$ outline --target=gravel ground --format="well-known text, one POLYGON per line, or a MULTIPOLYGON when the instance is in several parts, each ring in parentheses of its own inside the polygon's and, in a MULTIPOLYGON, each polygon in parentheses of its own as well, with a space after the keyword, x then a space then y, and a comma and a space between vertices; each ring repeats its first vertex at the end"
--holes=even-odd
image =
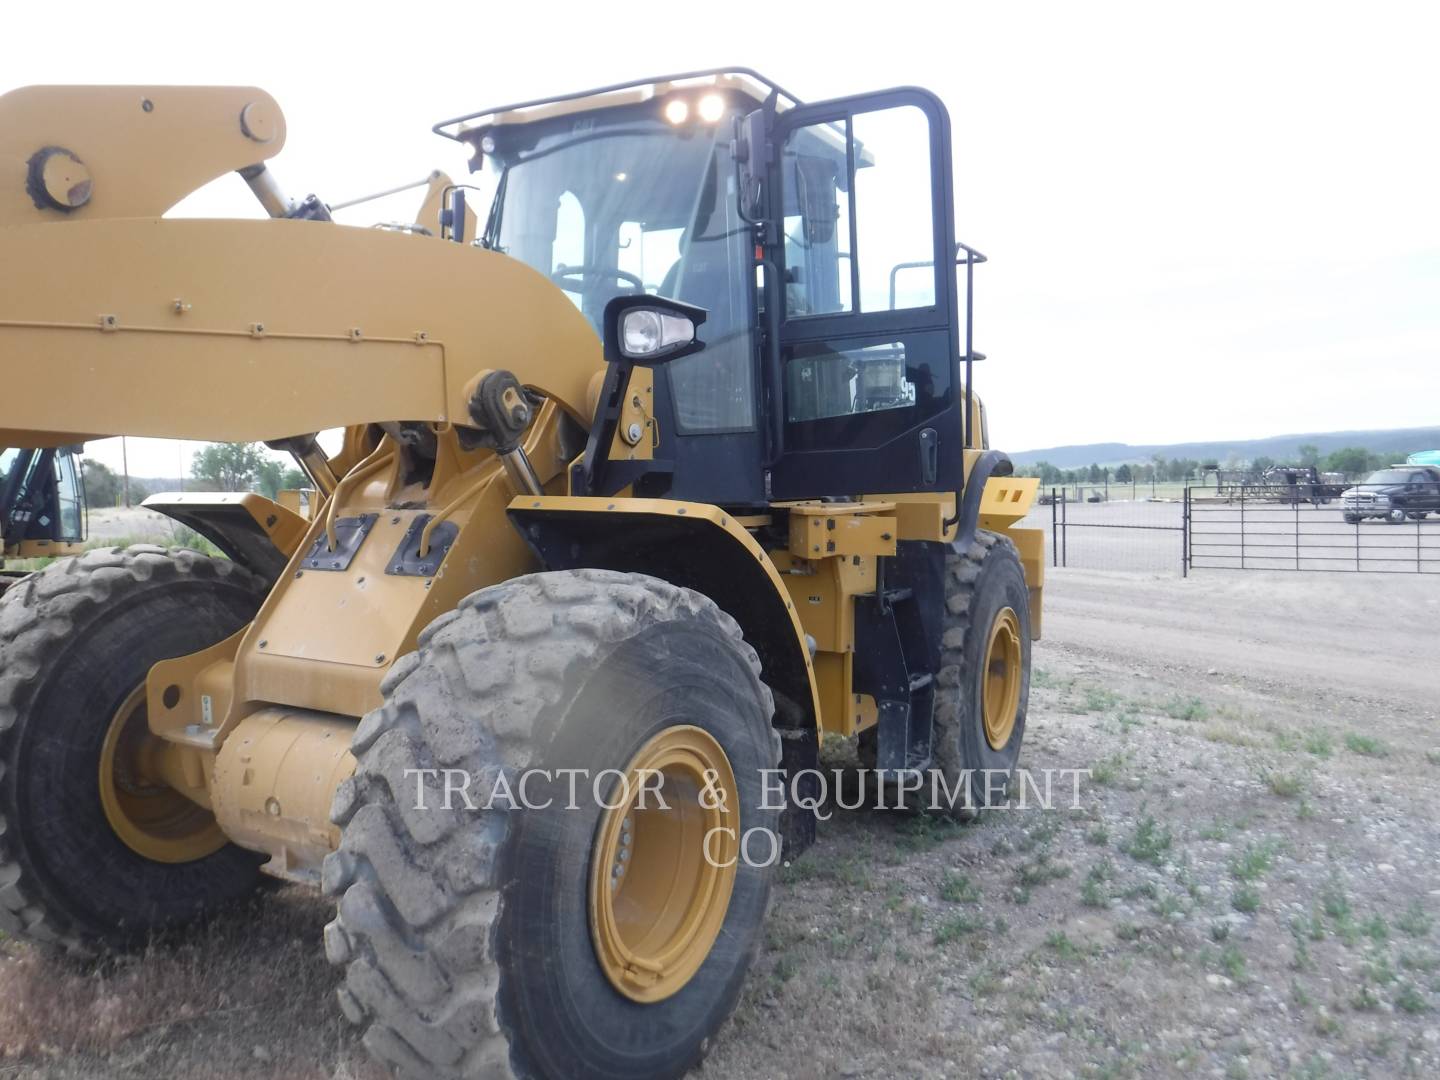
MULTIPOLYGON (((1420 576, 1213 574, 1179 578, 1056 570, 1047 589, 1046 639, 1038 645, 1024 765, 1030 769, 1089 769, 1074 810, 1068 787, 1057 782, 1059 808, 996 811, 972 826, 945 826, 893 813, 840 813, 822 825, 817 846, 782 872, 761 954, 734 1018, 722 1031, 699 1077, 955 1076, 1419 1076, 1440 1074, 1440 666, 1440 581, 1420 576)), ((145 955, 91 968, 53 961, 15 942, 0 942, 0 1076, 376 1077, 336 1010, 319 943, 327 906, 297 889, 272 889, 229 924, 154 945, 145 955)))

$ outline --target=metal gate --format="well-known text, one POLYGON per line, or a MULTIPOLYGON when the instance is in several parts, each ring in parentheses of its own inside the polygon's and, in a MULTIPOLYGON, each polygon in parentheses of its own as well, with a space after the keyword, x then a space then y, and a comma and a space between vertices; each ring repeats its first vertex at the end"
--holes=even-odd
POLYGON ((1238 494, 1218 498, 1214 490, 1186 489, 1184 517, 1186 529, 1185 556, 1187 569, 1216 569, 1397 573, 1440 573, 1440 515, 1421 504, 1392 506, 1388 501, 1378 503, 1363 490, 1346 501, 1323 497, 1301 498, 1238 494))

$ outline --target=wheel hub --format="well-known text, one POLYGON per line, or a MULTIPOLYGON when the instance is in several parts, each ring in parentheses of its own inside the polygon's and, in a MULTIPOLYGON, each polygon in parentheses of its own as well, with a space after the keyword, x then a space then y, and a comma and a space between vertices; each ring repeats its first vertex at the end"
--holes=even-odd
POLYGON ((984 734, 992 750, 1001 751, 1008 744, 1013 733, 1018 711, 1023 672, 1022 642, 1019 618, 1014 609, 1007 606, 1000 610, 992 623, 984 659, 982 693, 984 734))
POLYGON ((105 817, 118 838, 137 854, 158 862, 174 864, 198 860, 219 850, 227 841, 211 813, 165 783, 151 765, 164 749, 163 742, 149 731, 146 703, 146 689, 143 683, 127 697, 110 721, 102 747, 99 766, 99 793, 105 817))
POLYGON ((727 756, 716 740, 699 726, 679 725, 660 732, 640 749, 623 771, 626 779, 612 791, 598 826, 591 857, 590 920, 593 942, 602 970, 616 990, 638 1003, 654 1003, 677 993, 704 964, 724 922, 737 873, 739 845, 738 789, 727 756))

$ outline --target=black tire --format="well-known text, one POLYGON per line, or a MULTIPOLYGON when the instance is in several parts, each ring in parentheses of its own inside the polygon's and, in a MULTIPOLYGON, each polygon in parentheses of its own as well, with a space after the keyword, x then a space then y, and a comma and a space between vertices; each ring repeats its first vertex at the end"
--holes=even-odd
POLYGON ((1343 515, 1345 523, 1350 524, 1358 524, 1362 520, 1361 515, 1347 513, 1343 515))
POLYGON ((735 1003, 758 944, 773 871, 741 862, 722 930, 699 971, 673 996, 646 1006, 617 993, 601 969, 590 934, 587 906, 590 853, 601 811, 583 792, 576 810, 566 810, 563 784, 552 809, 441 809, 438 788, 427 795, 429 810, 417 810, 416 768, 462 769, 491 786, 502 769, 513 780, 526 769, 621 769, 652 734, 678 722, 700 726, 721 744, 734 767, 744 827, 778 830, 778 812, 762 809, 761 771, 777 767, 781 749, 758 659, 732 620, 699 594, 643 575, 585 570, 530 575, 474 594, 423 632, 418 652, 399 659, 382 686, 384 705, 364 718, 353 743, 360 767, 337 791, 333 818, 342 828, 342 846, 324 864, 324 887, 339 898, 338 918, 326 928, 327 955, 347 972, 339 1003, 374 1055, 406 1077, 679 1077, 698 1062, 735 1003))
MULTIPOLYGON (((1018 553, 1009 538, 979 530, 968 551, 946 553, 944 634, 933 725, 933 769, 939 773, 949 792, 965 791, 965 798, 939 810, 963 821, 988 805, 1003 805, 1023 742, 1030 682, 1031 636, 1027 586, 1018 553), (984 655, 992 625, 1007 606, 1018 616, 1022 659, 1018 707, 1009 739, 999 750, 991 746, 983 725, 984 655)), ((932 782, 919 793, 927 809, 935 809, 932 782)))
POLYGON ((58 562, 8 590, 0 600, 0 930, 73 953, 86 955, 99 947, 127 948, 141 944, 156 930, 178 925, 250 892, 257 882, 259 857, 231 845, 190 863, 160 863, 135 853, 111 829, 101 803, 98 780, 101 749, 109 723, 156 662, 206 648, 230 636, 252 620, 266 592, 266 584, 240 566, 187 551, 138 547, 94 551, 58 562))
POLYGON ((1400 525, 1404 524, 1407 519, 1407 512, 1400 508, 1395 508, 1390 510, 1385 519, 1389 524, 1400 525))

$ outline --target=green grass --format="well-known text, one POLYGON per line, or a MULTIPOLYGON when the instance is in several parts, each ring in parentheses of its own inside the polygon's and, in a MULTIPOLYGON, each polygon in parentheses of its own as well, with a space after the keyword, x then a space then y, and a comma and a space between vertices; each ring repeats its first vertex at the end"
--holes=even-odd
POLYGON ((1062 931, 1056 930, 1047 935, 1045 946, 1064 960, 1070 960, 1080 956, 1081 948, 1062 931))
POLYGON ((1375 757, 1383 757, 1388 756, 1389 750, 1385 743, 1377 738, 1359 733, 1352 732, 1345 735, 1345 747, 1353 753, 1364 756, 1375 757))
POLYGON ((1380 1004, 1380 999, 1373 987, 1366 983, 1358 988, 1350 1000, 1351 1007, 1357 1011, 1372 1011, 1378 1008, 1380 1004))
POLYGON ((1291 920, 1290 929, 1297 942, 1307 939, 1317 941, 1324 940, 1327 932, 1319 911, 1313 910, 1308 918, 1297 916, 1291 920))
POLYGON ((1377 952, 1363 964, 1361 970, 1363 977, 1379 985, 1387 985, 1395 981, 1396 977, 1388 958, 1384 953, 1377 952))
POLYGON ((949 944, 965 937, 983 928, 983 920, 967 913, 961 913, 950 917, 943 921, 937 929, 934 936, 934 944, 938 946, 949 944))
POLYGON ((1246 982, 1247 977, 1246 958, 1236 945, 1230 944, 1223 949, 1220 955, 1219 963, 1226 976, 1236 983, 1246 982))
POLYGON ((1081 889, 1081 901, 1086 907, 1099 908, 1108 907, 1110 900, 1108 884, 1114 877, 1114 867, 1108 858, 1103 858, 1090 868, 1081 889))
POLYGON ((1176 697, 1166 702, 1160 706, 1160 711, 1171 718, 1188 721, 1201 721, 1207 719, 1211 714, 1211 709, 1198 698, 1180 698, 1176 697))
POLYGON ((1425 1012, 1429 1009, 1428 1003, 1422 993, 1412 984, 1406 983, 1400 987, 1395 996, 1394 1001, 1395 1006, 1405 1012, 1413 1015, 1425 1012))
POLYGON ((1163 865, 1166 854, 1172 847, 1173 838, 1169 828, 1160 825, 1154 817, 1147 814, 1140 819, 1130 839, 1121 845, 1121 850, 1136 860, 1158 866, 1163 865))
POLYGON ((1078 712, 1100 712, 1107 711, 1117 706, 1121 700, 1119 696, 1107 688, 1099 687, 1090 687, 1085 689, 1085 698, 1077 707, 1078 712))
POLYGON ((1087 843, 1093 846, 1102 847, 1107 846, 1109 842, 1110 836, 1108 828, 1104 823, 1097 823, 1088 830, 1086 834, 1086 839, 1087 843))
POLYGON ((898 847, 905 852, 918 853, 932 850, 947 841, 955 838, 959 831, 960 825, 951 819, 935 817, 927 815, 919 815, 904 820, 896 831, 898 835, 898 847))
POLYGON ((1399 956, 1399 964, 1403 969, 1428 973, 1440 969, 1440 958, 1433 954, 1424 952, 1416 952, 1407 950, 1401 952, 1399 956))
POLYGON ((1402 915, 1396 919, 1396 927, 1405 934, 1412 937, 1421 937, 1428 936, 1432 929, 1433 921, 1419 900, 1414 900, 1402 915))
POLYGON ((1241 854, 1232 859, 1229 867, 1231 875, 1239 882, 1252 882, 1260 879, 1269 871, 1280 848, 1279 841, 1268 840, 1257 844, 1247 844, 1241 854))
POLYGON ((942 900, 953 903, 961 903, 974 902, 980 898, 980 890, 964 873, 945 872, 939 887, 939 894, 942 900))
POLYGON ((1348 920, 1352 914, 1352 907, 1349 899, 1338 880, 1332 880, 1322 890, 1320 896, 1322 909, 1327 916, 1336 921, 1348 920))
POLYGON ((1185 908, 1181 899, 1174 894, 1167 892, 1162 892, 1157 898, 1152 910, 1160 918, 1168 920, 1174 915, 1184 912, 1185 908))
POLYGON ((1303 747, 1309 753, 1320 758, 1329 758, 1333 752, 1333 742, 1327 733, 1312 730, 1303 740, 1303 747))
POLYGON ((1303 774, 1297 771, 1273 769, 1266 769, 1261 772, 1262 780, 1274 795, 1284 798, 1292 798, 1301 794, 1305 788, 1305 778, 1303 774))
POLYGON ((1016 883, 1020 888, 1027 890, 1036 886, 1043 885, 1068 876, 1071 871, 1068 866, 1053 861, 1047 852, 1042 851, 1016 867, 1014 875, 1016 883))
POLYGON ((1260 908, 1260 895, 1257 889, 1248 884, 1237 887, 1232 894, 1231 901, 1232 906, 1236 911, 1247 914, 1252 914, 1260 908))
POLYGON ((1102 786, 1113 786, 1126 770, 1129 763, 1129 754, 1122 752, 1118 752, 1092 765, 1090 770, 1091 780, 1095 783, 1102 786))

